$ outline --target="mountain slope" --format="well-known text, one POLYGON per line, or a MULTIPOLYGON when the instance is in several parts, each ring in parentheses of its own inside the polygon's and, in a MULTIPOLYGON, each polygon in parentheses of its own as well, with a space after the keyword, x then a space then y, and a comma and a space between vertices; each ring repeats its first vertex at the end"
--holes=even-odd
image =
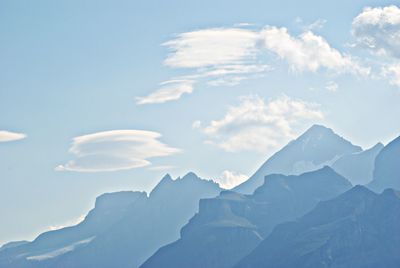
POLYGON ((332 168, 337 172, 345 177, 350 180, 353 185, 364 185, 370 182, 373 178, 373 174, 375 159, 384 146, 380 143, 379 143, 369 149, 364 151, 345 155, 333 163, 332 168))
POLYGON ((375 191, 380 192, 387 188, 392 188, 400 190, 400 135, 383 148, 377 156, 375 160, 375 164, 372 182, 367 186, 371 189, 375 191))
POLYGON ((46 232, 38 236, 34 241, 0 251, 0 267, 34 267, 39 264, 36 260, 40 259, 45 260, 57 253, 61 249, 68 247, 80 241, 86 241, 109 229, 113 225, 124 217, 127 211, 129 206, 147 199, 146 193, 142 192, 119 192, 110 194, 104 194, 96 198, 95 207, 88 214, 83 221, 75 226, 63 228, 63 229, 46 232))
POLYGON ((103 203, 103 198, 98 198, 95 209, 90 213, 80 225, 63 229, 53 232, 51 236, 56 236, 57 243, 53 242, 48 235, 44 234, 40 236, 33 242, 26 245, 29 249, 16 247, 14 252, 7 254, 5 250, 0 252, 0 267, 72 267, 76 268, 83 267, 136 267, 152 254, 161 246, 176 240, 179 236, 179 229, 197 212, 199 198, 209 198, 218 195, 220 189, 217 184, 211 181, 202 180, 192 172, 183 177, 173 181, 169 175, 165 176, 148 196, 144 193, 134 202, 128 203, 119 198, 120 193, 106 194, 107 199, 103 203), (77 235, 81 224, 85 225, 91 218, 91 232, 84 235, 77 235), (120 216, 116 217, 114 215, 116 204, 126 204, 120 216), (39 240, 43 244, 52 243, 52 247, 42 247, 40 251, 36 250, 39 240), (103 222, 109 222, 106 228, 99 228, 103 222), (18 257, 15 261, 9 262, 10 259, 18 257))
POLYGON ((334 133, 331 129, 318 125, 314 125, 295 140, 291 142, 282 149, 276 153, 263 164, 248 180, 237 186, 233 190, 240 193, 251 194, 255 189, 263 184, 264 176, 272 174, 297 175, 306 172, 318 169, 326 165, 330 165, 339 158, 344 155, 362 151, 361 147, 353 145, 348 141, 334 133))
POLYGON ((199 212, 181 229, 181 238, 175 242, 161 248, 140 267, 144 268, 155 267, 159 268, 164 267, 216 267, 221 268, 233 265, 258 245, 270 232, 276 224, 299 217, 313 208, 319 201, 334 197, 350 188, 351 184, 344 178, 327 166, 319 170, 297 176, 270 175, 265 178, 265 183, 255 191, 253 195, 245 195, 229 191, 224 191, 216 198, 200 200, 199 212))
POLYGON ((357 186, 349 191, 334 199, 320 203, 316 208, 297 221, 283 224, 276 227, 270 236, 263 241, 254 251, 240 261, 235 267, 239 268, 250 267, 264 267, 285 268, 296 267, 300 268, 313 267, 348 268, 366 268, 381 267, 394 268, 400 266, 400 257, 399 253, 400 247, 400 193, 390 189, 379 195, 362 186, 357 186))

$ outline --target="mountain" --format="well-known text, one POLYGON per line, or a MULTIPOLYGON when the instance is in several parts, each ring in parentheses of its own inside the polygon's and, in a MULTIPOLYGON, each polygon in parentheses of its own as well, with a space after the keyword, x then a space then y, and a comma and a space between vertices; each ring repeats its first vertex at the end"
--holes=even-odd
POLYGON ((400 189, 400 136, 399 136, 384 147, 377 156, 375 160, 375 165, 373 174, 373 178, 372 182, 368 186, 369 188, 377 192, 382 192, 384 189, 389 188, 400 189))
POLYGON ((328 199, 336 196, 351 188, 351 184, 344 178, 327 166, 319 170, 296 176, 274 175, 270 175, 265 178, 265 183, 251 195, 240 194, 232 191, 225 191, 215 198, 200 200, 199 211, 181 230, 181 238, 175 242, 161 248, 141 266, 142 268, 183 267, 206 267, 210 268, 215 267, 221 268, 230 267, 256 247, 271 231, 275 225, 285 221, 296 219, 312 209, 319 201, 328 199))
POLYGON ((18 241, 10 242, 5 244, 0 247, 0 251, 11 248, 18 246, 20 246, 24 244, 29 243, 29 241, 22 240, 24 241, 18 241))
POLYGON ((350 180, 353 185, 364 185, 372 181, 373 177, 373 172, 375 163, 375 159, 384 146, 380 143, 379 143, 369 149, 361 152, 347 154, 335 161, 331 167, 337 172, 345 177, 350 180))
POLYGON ((315 267, 346 268, 373 268, 378 267, 393 268, 400 267, 400 193, 390 189, 385 190, 382 194, 378 195, 362 186, 357 186, 347 192, 331 200, 319 203, 316 208, 295 222, 284 223, 276 227, 269 237, 264 240, 260 245, 234 267, 238 268, 255 267, 289 268, 293 267, 302 268, 315 267))
POLYGON ((99 196, 96 200, 94 209, 90 211, 83 221, 75 226, 63 228, 63 229, 46 232, 39 235, 34 241, 16 246, 0 251, 0 267, 40 267, 39 260, 49 260, 56 257, 86 244, 92 239, 103 232, 107 230, 127 213, 128 207, 147 198, 146 192, 119 192, 118 193, 106 194, 99 196))
POLYGON ((83 267, 137 267, 161 246, 179 238, 179 230, 196 212, 198 208, 198 203, 201 198, 209 198, 217 196, 221 190, 217 184, 211 181, 201 179, 193 173, 189 173, 183 177, 173 180, 168 174, 164 177, 148 196, 143 192, 122 192, 103 195, 97 198, 95 207, 86 217, 84 221, 75 226, 45 233, 41 235, 32 242, 24 245, 0 251, 0 267, 72 267, 76 268, 83 267))
POLYGON ((263 164, 248 180, 237 186, 233 190, 240 193, 251 194, 255 189, 263 184, 264 176, 271 174, 298 175, 302 173, 318 169, 326 165, 330 165, 335 161, 344 155, 361 152, 362 148, 353 144, 336 134, 330 129, 320 125, 314 125, 303 134, 295 140, 292 141, 282 149, 276 153, 263 164))

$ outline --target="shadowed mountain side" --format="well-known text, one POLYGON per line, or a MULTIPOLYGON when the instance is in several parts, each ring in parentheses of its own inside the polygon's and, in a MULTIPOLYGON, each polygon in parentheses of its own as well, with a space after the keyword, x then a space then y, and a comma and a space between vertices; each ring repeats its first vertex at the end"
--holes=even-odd
POLYGON ((400 136, 399 136, 384 147, 377 156, 375 160, 375 165, 372 182, 368 186, 369 188, 377 192, 381 192, 387 188, 392 188, 400 190, 400 136))
POLYGON ((314 125, 294 141, 292 141, 282 149, 276 153, 263 164, 248 180, 237 186, 233 190, 240 193, 251 194, 255 189, 263 184, 264 176, 272 174, 297 175, 306 172, 316 170, 326 165, 330 165, 339 158, 344 155, 363 151, 362 148, 353 144, 336 134, 330 129, 320 125, 314 125))
POLYGON ((199 211, 181 230, 181 239, 160 249, 140 267, 142 268, 155 267, 159 268, 166 267, 220 267, 230 267, 252 250, 267 236, 276 224, 299 217, 313 208, 319 201, 328 199, 336 196, 351 188, 351 184, 344 178, 327 166, 319 170, 297 176, 270 175, 265 178, 265 183, 255 191, 253 195, 245 195, 229 191, 224 191, 216 198, 200 200, 199 211))
POLYGON ((120 220, 126 215, 128 208, 137 202, 143 202, 147 197, 146 192, 118 192, 116 193, 104 194, 96 198, 95 207, 88 214, 82 222, 77 225, 43 233, 33 241, 9 248, 0 251, 0 267, 34 267, 39 264, 36 259, 44 260, 55 254, 60 253, 59 249, 62 249, 77 242, 92 238, 109 229, 114 224, 120 220))
MULTIPOLYGON (((76 268, 83 267, 136 267, 155 252, 158 248, 179 238, 179 230, 197 211, 200 198, 209 198, 218 195, 220 189, 217 184, 211 181, 202 180, 193 173, 189 173, 183 177, 173 181, 169 175, 165 176, 149 195, 148 198, 144 192, 144 197, 128 206, 121 217, 106 229, 99 232, 91 233, 88 240, 83 241, 73 234, 76 227, 70 227, 70 233, 55 246, 34 254, 22 251, 23 257, 17 260, 26 266, 17 265, 13 266, 13 262, 5 266, 1 261, 10 256, 0 254, 0 267, 72 267, 76 268), (37 257, 32 259, 32 255, 37 257)), ((108 213, 107 220, 113 220, 113 215, 108 213)), ((108 208, 106 201, 100 208, 108 208)), ((113 193, 109 196, 118 196, 118 193, 113 193)), ((54 232, 65 232, 61 230, 54 232)))
POLYGON ((338 197, 328 201, 322 202, 312 211, 296 221, 278 225, 271 234, 251 253, 240 261, 235 267, 240 268, 248 267, 299 268, 319 267, 342 268, 369 268, 382 267, 391 268, 400 267, 400 224, 400 193, 390 189, 379 195, 362 186, 357 186, 338 197))
POLYGON ((345 155, 332 164, 332 168, 337 172, 345 177, 354 185, 364 185, 370 182, 373 178, 373 174, 375 159, 384 146, 380 143, 379 143, 369 149, 364 151, 345 155))

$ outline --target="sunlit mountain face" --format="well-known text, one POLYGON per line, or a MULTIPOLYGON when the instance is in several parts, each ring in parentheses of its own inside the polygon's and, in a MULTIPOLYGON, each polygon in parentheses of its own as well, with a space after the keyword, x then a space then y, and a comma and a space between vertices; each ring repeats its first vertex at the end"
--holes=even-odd
POLYGON ((236 267, 307 268, 396 268, 400 267, 400 119, 400 4, 394 1, 319 1, 315 0, 249 1, 125 1, 64 0, 24 1, 2 0, 0 7, 0 268, 232 268, 236 267))

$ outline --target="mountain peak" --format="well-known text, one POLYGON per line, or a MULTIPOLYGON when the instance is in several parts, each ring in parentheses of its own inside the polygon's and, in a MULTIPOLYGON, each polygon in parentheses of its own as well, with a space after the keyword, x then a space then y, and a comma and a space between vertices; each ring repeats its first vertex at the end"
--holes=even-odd
POLYGON ((331 129, 322 125, 316 124, 312 125, 308 130, 307 129, 305 133, 312 134, 310 133, 315 133, 328 132, 333 133, 335 132, 331 129))
POLYGON ((385 189, 382 194, 382 196, 392 196, 397 198, 400 199, 400 191, 395 190, 391 188, 387 188, 389 189, 385 189))
POLYGON ((349 154, 356 153, 362 151, 362 147, 354 145, 349 141, 338 135, 331 129, 321 125, 313 125, 299 137, 291 142, 271 157, 257 170, 255 174, 242 184, 233 189, 239 192, 247 194, 252 193, 255 189, 263 184, 265 176, 271 174, 297 175, 319 169, 325 166, 330 165, 343 156, 349 154))
POLYGON ((193 172, 189 172, 181 178, 183 179, 181 180, 196 180, 201 179, 193 172))
POLYGON ((160 184, 162 181, 173 181, 172 176, 171 178, 170 174, 166 173, 168 174, 164 175, 164 177, 160 180, 160 184))

